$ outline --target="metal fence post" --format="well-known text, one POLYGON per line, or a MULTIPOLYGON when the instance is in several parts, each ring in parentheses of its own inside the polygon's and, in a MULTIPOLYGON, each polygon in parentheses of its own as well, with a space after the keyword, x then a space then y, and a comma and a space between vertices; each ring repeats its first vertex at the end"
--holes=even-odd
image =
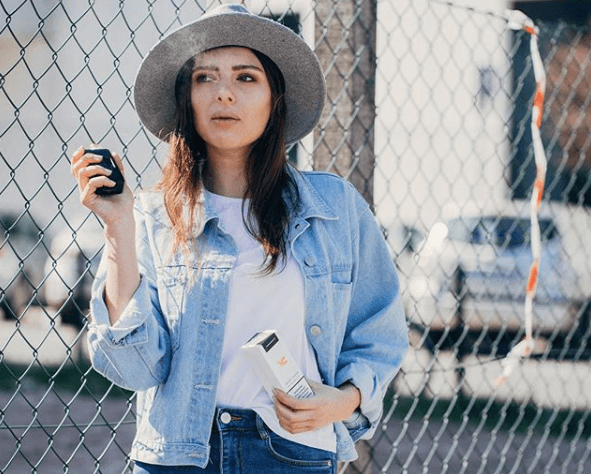
POLYGON ((327 80, 328 104, 319 130, 315 136, 314 169, 333 171, 350 180, 373 208, 373 173, 375 162, 374 147, 375 95, 376 50, 376 17, 377 5, 375 0, 318 0, 315 5, 316 31, 316 51, 324 70, 327 80))
MULTIPOLYGON (((326 75, 328 102, 320 129, 315 135, 314 169, 334 172, 350 180, 373 209, 373 175, 375 163, 374 148, 376 41, 377 4, 375 0, 318 0, 314 7, 316 22, 315 35, 316 51, 326 75)), ((359 459, 347 466, 344 472, 351 473, 371 473, 371 446, 364 441, 357 445, 359 459)))

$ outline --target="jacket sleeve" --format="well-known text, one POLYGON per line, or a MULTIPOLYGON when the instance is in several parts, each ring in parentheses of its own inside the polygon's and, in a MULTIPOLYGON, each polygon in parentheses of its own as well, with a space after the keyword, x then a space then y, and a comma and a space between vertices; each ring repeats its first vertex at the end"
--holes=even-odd
POLYGON ((335 381, 337 386, 349 381, 361 391, 361 402, 359 410, 345 423, 353 439, 370 438, 376 430, 383 411, 383 400, 387 389, 399 369, 408 349, 408 331, 401 299, 399 282, 396 269, 382 233, 371 211, 363 199, 356 194, 356 204, 358 225, 354 226, 353 250, 356 255, 356 264, 353 270, 351 304, 343 343, 339 357, 335 381))
POLYGON ((136 226, 136 244, 140 275, 140 284, 119 320, 111 326, 106 305, 103 298, 106 278, 106 252, 102 257, 93 286, 90 308, 91 318, 88 334, 88 346, 92 364, 95 370, 117 385, 130 390, 144 390, 162 383, 167 380, 171 361, 171 344, 168 328, 161 311, 156 284, 156 272, 147 236, 145 214, 136 208, 135 212, 136 226))

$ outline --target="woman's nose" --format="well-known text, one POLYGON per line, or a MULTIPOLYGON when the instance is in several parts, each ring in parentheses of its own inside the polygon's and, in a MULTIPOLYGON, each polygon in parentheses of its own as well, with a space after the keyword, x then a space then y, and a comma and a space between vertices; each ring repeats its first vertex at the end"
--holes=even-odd
POLYGON ((223 84, 221 84, 217 92, 217 100, 220 102, 226 102, 230 103, 234 101, 234 96, 231 90, 227 85, 223 84))

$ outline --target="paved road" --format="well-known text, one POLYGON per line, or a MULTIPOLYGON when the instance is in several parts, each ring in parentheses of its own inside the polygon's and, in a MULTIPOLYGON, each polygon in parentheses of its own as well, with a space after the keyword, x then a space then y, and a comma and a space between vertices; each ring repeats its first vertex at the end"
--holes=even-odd
MULTIPOLYGON (((79 375, 72 381, 70 390, 56 387, 50 389, 48 383, 41 383, 30 377, 25 377, 18 388, 0 390, 0 474, 61 474, 65 472, 72 474, 120 474, 126 471, 126 458, 134 433, 134 421, 124 398, 110 398, 100 401, 86 395, 84 389, 78 396, 74 391, 80 386, 79 375)), ((19 374, 23 367, 31 366, 31 371, 40 374, 46 369, 50 375, 68 359, 78 360, 85 355, 85 346, 74 327, 61 325, 59 318, 53 319, 51 310, 33 306, 19 322, 0 320, 0 375, 11 380, 0 380, 0 387, 15 386, 5 367, 19 366, 19 374)))
MULTIPOLYGON (((123 420, 131 420, 125 399, 112 398, 100 403, 89 397, 70 393, 57 394, 51 391, 45 395, 46 386, 24 386, 16 395, 10 392, 0 392, 0 405, 5 417, 0 430, 0 474, 23 474, 27 473, 56 474, 65 472, 77 474, 97 473, 110 474, 128 473, 125 458, 132 440, 134 428, 133 424, 116 425, 123 420)), ((591 440, 582 440, 575 442, 547 437, 542 434, 512 434, 504 432, 495 433, 485 430, 479 430, 471 423, 464 426, 432 419, 427 422, 420 420, 392 420, 377 433, 372 442, 374 447, 372 473, 448 473, 452 474, 499 473, 587 474, 591 472, 591 440)))
POLYGON ((457 423, 445 423, 441 420, 412 420, 406 423, 401 420, 393 420, 373 438, 375 466, 373 472, 402 473, 417 474, 421 473, 480 474, 520 474, 524 473, 539 474, 591 474, 591 442, 585 439, 573 442, 559 438, 545 437, 542 433, 530 434, 515 434, 478 429, 476 423, 470 422, 464 426, 457 423))
MULTIPOLYGON (((48 385, 24 378, 18 390, 0 390, 0 474, 58 474, 66 472, 72 474, 128 474, 126 456, 133 438, 134 424, 125 398, 107 398, 101 402, 82 392, 78 395, 62 388, 49 389, 48 385)), ((582 439, 574 441, 551 437, 538 432, 515 434, 478 428, 478 420, 467 420, 464 424, 438 419, 413 419, 406 421, 394 419, 383 425, 372 441, 373 449, 372 473, 503 474, 507 473, 558 474, 591 474, 591 440, 582 439)), ((71 328, 53 326, 46 314, 33 313, 17 330, 14 322, 0 322, 0 348, 3 362, 31 364, 34 355, 47 368, 62 363, 71 347, 75 352, 83 350, 71 328)))
POLYGON ((72 393, 56 393, 52 391, 45 393, 48 387, 37 385, 22 386, 18 393, 0 392, 0 459, 0 474, 24 474, 28 473, 51 474, 69 473, 74 474, 100 473, 105 474, 120 474, 125 472, 126 458, 133 436, 134 424, 116 425, 122 420, 133 420, 130 415, 126 415, 127 407, 124 399, 109 399, 101 403, 88 396, 76 396, 72 393))

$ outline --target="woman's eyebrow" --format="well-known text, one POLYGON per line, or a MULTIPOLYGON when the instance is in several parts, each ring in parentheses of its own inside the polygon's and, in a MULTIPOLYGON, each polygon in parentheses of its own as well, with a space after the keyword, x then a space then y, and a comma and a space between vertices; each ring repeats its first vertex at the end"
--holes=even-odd
POLYGON ((217 71, 220 69, 219 68, 215 66, 203 65, 195 65, 193 68, 193 72, 198 71, 217 71))
POLYGON ((251 65, 248 64, 244 65, 237 65, 232 67, 232 69, 236 71, 237 70, 252 69, 256 70, 260 72, 263 72, 263 70, 259 67, 255 65, 251 65))

